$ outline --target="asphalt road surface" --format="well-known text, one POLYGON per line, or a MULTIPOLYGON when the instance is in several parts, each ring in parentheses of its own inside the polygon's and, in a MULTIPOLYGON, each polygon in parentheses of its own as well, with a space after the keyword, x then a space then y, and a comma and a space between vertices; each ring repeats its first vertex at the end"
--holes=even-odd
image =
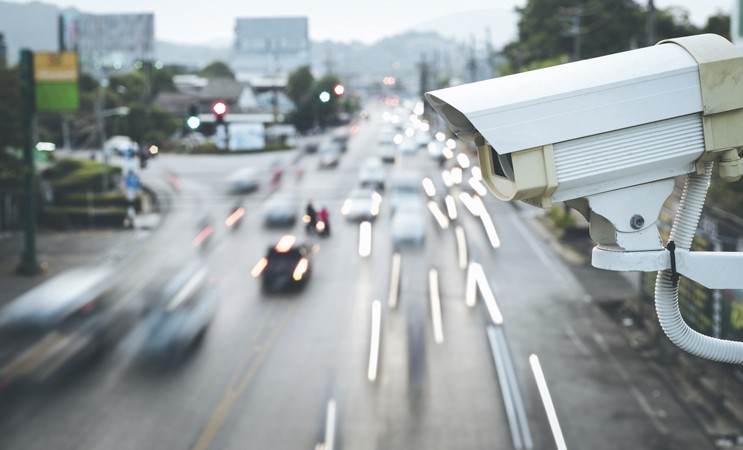
POLYGON ((143 173, 144 181, 159 191, 167 213, 157 230, 139 232, 136 245, 122 246, 117 257, 122 298, 134 311, 144 308, 144 290, 169 268, 197 257, 206 259, 220 303, 204 341, 180 363, 154 366, 138 357, 143 338, 136 325, 111 353, 68 379, 7 393, 0 403, 0 448, 5 449, 432 449, 700 449, 713 447, 666 388, 628 346, 617 327, 590 299, 559 255, 532 223, 535 210, 498 202, 489 194, 483 197, 485 209, 476 217, 458 196, 466 186, 445 187, 438 164, 423 150, 387 166, 390 172, 402 167, 416 168, 435 182, 434 202, 446 214, 445 195, 452 194, 457 214, 444 229, 429 212, 425 245, 401 249, 397 258, 391 241, 389 205, 383 201, 382 212, 372 226, 370 256, 359 255, 360 224, 345 221, 340 212, 344 196, 357 185, 360 162, 375 151, 383 108, 374 106, 369 120, 360 122, 337 169, 318 169, 317 156, 298 153, 227 156, 158 156, 143 173), (251 267, 286 232, 314 245, 312 277, 305 289, 295 293, 262 294, 259 280, 250 276, 251 267), (329 207, 332 229, 330 238, 306 237, 300 222, 290 229, 265 229, 261 205, 277 192, 294 193, 302 208, 307 200, 329 207), (226 176, 243 165, 260 167, 264 174, 258 191, 239 195, 227 194, 226 176), (247 211, 237 229, 229 230, 223 221, 238 203, 247 211), (202 249, 193 244, 204 223, 215 229, 202 249), (270 187, 271 170, 279 166, 287 169, 276 191, 270 187), (534 374, 538 364, 546 381, 540 388, 534 374), (301 178, 293 174, 299 165, 305 169, 301 178), (496 235, 488 234, 488 215, 496 235))

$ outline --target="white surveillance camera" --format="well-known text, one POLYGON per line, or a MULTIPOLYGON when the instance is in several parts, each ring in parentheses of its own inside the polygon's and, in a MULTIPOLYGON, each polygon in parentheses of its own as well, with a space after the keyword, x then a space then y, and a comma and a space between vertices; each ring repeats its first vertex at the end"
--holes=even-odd
POLYGON ((580 211, 592 225, 592 237, 601 244, 628 250, 663 249, 654 226, 658 211, 672 190, 672 177, 702 170, 705 160, 722 160, 720 173, 727 179, 737 180, 743 172, 737 150, 743 142, 743 56, 730 42, 717 35, 707 34, 663 41, 655 46, 439 90, 427 93, 427 99, 449 127, 463 139, 475 141, 484 181, 497 198, 508 201, 520 200, 545 208, 556 202, 564 202, 580 211), (642 207, 624 217, 616 217, 615 198, 604 199, 599 195, 633 187, 642 186, 633 193, 618 194, 620 198, 642 207), (630 198, 636 195, 647 195, 645 184, 668 179, 652 190, 652 198, 641 205, 630 198), (591 210, 615 225, 607 229, 589 217, 591 210), (598 203, 610 203, 608 212, 598 203))
POLYGON ((736 182, 743 174, 743 164, 738 154, 743 146, 743 56, 729 41, 717 35, 707 34, 661 41, 658 45, 606 56, 429 92, 425 97, 451 130, 464 140, 475 142, 483 180, 498 199, 509 201, 518 200, 546 208, 559 201, 578 210, 589 222, 591 237, 597 244, 592 253, 592 265, 603 269, 629 271, 660 271, 655 296, 659 319, 672 340, 689 352, 720 361, 743 363, 743 343, 733 343, 720 351, 719 341, 702 335, 699 340, 684 323, 672 294, 679 273, 710 288, 743 289, 743 253, 713 254, 689 251, 703 205, 714 161, 718 164, 721 179, 736 182), (687 175, 687 183, 668 245, 664 246, 656 225, 661 208, 673 189, 675 176, 687 175))
POLYGON ((483 177, 497 198, 504 200, 522 200, 547 208, 550 204, 692 172, 697 161, 711 158, 707 154, 743 146, 743 57, 732 44, 720 36, 708 34, 668 40, 655 46, 439 90, 427 93, 426 98, 451 129, 463 139, 473 139, 477 145, 483 177))

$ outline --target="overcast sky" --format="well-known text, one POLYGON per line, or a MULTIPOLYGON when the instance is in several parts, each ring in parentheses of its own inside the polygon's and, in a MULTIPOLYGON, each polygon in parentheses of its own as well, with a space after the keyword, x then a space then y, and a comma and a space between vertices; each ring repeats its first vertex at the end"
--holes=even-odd
MULTIPOLYGON (((43 0, 44 3, 52 3, 62 7, 73 6, 84 12, 109 13, 154 12, 156 39, 173 42, 192 43, 228 42, 233 39, 235 17, 305 16, 309 18, 309 33, 312 40, 358 41, 372 43, 382 38, 401 32, 418 24, 456 12, 472 10, 495 9, 511 10, 516 6, 523 6, 527 0, 467 0, 445 1, 419 0, 271 0, 265 1, 233 0, 43 0)), ((720 11, 730 14, 734 0, 655 0, 656 8, 665 8, 675 5, 688 9, 692 23, 702 26, 708 17, 720 11)), ((26 4, 32 0, 12 0, 26 4)))

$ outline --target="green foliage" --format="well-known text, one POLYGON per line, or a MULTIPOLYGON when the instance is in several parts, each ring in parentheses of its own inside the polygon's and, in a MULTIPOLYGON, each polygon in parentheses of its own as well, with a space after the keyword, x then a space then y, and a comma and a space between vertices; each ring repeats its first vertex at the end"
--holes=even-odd
POLYGON ((220 61, 216 61, 211 63, 205 67, 200 71, 200 76, 211 79, 216 78, 226 78, 235 79, 234 73, 231 70, 228 65, 220 61))
POLYGON ((129 103, 129 114, 125 116, 119 116, 108 119, 107 135, 123 135, 131 137, 134 141, 142 143, 163 142, 167 140, 179 127, 178 120, 168 112, 156 107, 147 107, 139 103, 129 103))
POLYGON ((708 193, 708 198, 707 203, 715 206, 738 217, 743 218, 743 181, 733 182, 725 182, 719 179, 719 176, 715 172, 708 193))
POLYGON ((550 218, 556 226, 562 229, 568 229, 574 227, 576 223, 575 219, 570 212, 570 210, 565 208, 555 206, 550 209, 549 214, 550 218))
POLYGON ((718 12, 716 15, 709 17, 706 25, 702 31, 704 33, 710 33, 717 34, 724 37, 729 40, 731 39, 730 33, 731 29, 731 16, 724 14, 718 12))
MULTIPOLYGON (((52 188, 61 195, 71 192, 84 192, 88 191, 99 192, 102 188, 103 165, 95 161, 80 159, 61 159, 54 166, 43 173, 43 177, 50 181, 52 188)), ((111 178, 118 177, 121 175, 122 169, 116 166, 108 166, 109 174, 111 178)))
MULTIPOLYGON (((61 195, 55 202, 57 205, 69 207, 86 208, 92 205, 96 208, 127 208, 129 203, 125 194, 118 191, 113 191, 104 193, 98 192, 91 193, 89 192, 72 192, 61 195)), ((134 206, 137 211, 141 210, 141 205, 142 199, 140 194, 134 199, 134 206)))
POLYGON ((309 66, 302 66, 291 73, 287 81, 286 92, 289 99, 298 107, 303 103, 311 91, 315 81, 314 77, 309 66))
MULTIPOLYGON (((563 60, 567 54, 572 59, 586 59, 624 51, 634 48, 649 45, 647 31, 647 9, 633 0, 528 0, 525 6, 517 10, 521 16, 518 25, 518 39, 504 47, 504 53, 508 60, 505 70, 509 73, 516 73, 536 66, 544 67, 549 63, 563 60)), ((701 31, 689 22, 687 11, 677 8, 656 10, 656 30, 655 41, 673 37, 697 34, 701 31)), ((719 15, 709 19, 706 31, 726 35, 726 16, 719 15)))
POLYGON ((303 66, 291 73, 287 82, 287 95, 295 105, 295 109, 288 120, 301 132, 307 131, 316 125, 322 127, 338 124, 340 112, 351 112, 357 105, 352 97, 347 93, 342 96, 336 96, 332 91, 337 84, 343 84, 337 76, 330 74, 318 80, 315 80, 308 66, 303 66), (319 100, 319 94, 324 91, 330 93, 330 100, 324 103, 319 100))
POLYGON ((22 160, 9 152, 0 150, 0 190, 20 190, 22 185, 23 179, 26 172, 26 165, 22 160))

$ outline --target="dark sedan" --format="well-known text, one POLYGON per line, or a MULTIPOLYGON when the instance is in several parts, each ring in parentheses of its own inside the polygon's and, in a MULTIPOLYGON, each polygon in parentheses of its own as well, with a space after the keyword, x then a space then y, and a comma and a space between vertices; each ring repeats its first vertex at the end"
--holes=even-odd
POLYGON ((311 250, 307 245, 297 243, 296 238, 291 235, 284 235, 276 245, 269 248, 265 256, 256 264, 251 272, 252 276, 261 278, 262 290, 268 293, 300 288, 306 285, 311 275, 312 268, 310 260, 311 250))

